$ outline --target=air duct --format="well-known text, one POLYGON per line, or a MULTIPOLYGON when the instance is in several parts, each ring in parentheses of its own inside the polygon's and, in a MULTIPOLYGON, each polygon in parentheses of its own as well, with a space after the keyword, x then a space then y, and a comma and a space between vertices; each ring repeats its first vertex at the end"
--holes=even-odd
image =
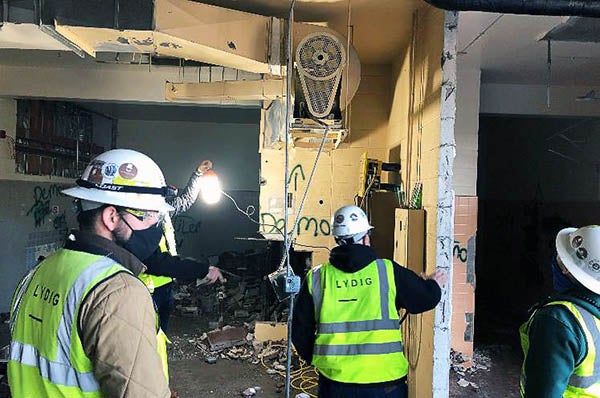
POLYGON ((573 16, 600 17, 600 1, 580 0, 472 0, 424 0, 428 3, 438 8, 456 11, 479 11, 500 13, 513 14, 545 15, 552 16, 573 16))

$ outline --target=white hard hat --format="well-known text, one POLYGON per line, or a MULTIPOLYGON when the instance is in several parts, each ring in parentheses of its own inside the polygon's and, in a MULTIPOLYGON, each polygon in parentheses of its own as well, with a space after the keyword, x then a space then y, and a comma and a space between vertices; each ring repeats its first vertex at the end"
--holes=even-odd
POLYGON ((558 255, 571 275, 584 286, 595 293, 600 294, 600 226, 593 225, 580 228, 566 228, 561 230, 556 237, 556 246, 558 255))
POLYGON ((332 230, 334 237, 342 239, 355 238, 353 242, 356 242, 366 234, 369 230, 373 228, 369 223, 367 216, 362 209, 357 206, 352 205, 342 207, 335 212, 332 218, 332 230))
POLYGON ((66 195, 86 201, 119 206, 136 209, 165 212, 175 209, 164 201, 168 191, 162 171, 154 161, 146 155, 136 151, 127 149, 115 149, 106 152, 93 159, 84 171, 80 179, 76 182, 78 186, 66 189, 62 191, 66 195))

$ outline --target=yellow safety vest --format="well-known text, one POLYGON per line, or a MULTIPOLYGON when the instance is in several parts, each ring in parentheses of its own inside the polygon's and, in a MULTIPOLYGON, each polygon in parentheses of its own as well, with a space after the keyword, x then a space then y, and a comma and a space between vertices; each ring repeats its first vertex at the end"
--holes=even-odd
MULTIPOLYGON (((570 379, 567 387, 563 395, 564 398, 579 397, 600 397, 600 356, 596 356, 596 343, 600 341, 600 320, 585 309, 569 301, 554 301, 544 305, 561 305, 568 309, 575 317, 583 330, 586 339, 587 349, 587 353, 583 360, 576 366, 570 379)), ((527 322, 522 325, 519 329, 522 347, 526 358, 530 346, 529 339, 529 329, 536 311, 531 316, 527 322)), ((525 360, 521 372, 520 388, 521 396, 524 397, 524 386, 526 377, 524 368, 525 360)))
MULTIPOLYGON (((174 229, 172 222, 171 217, 167 214, 163 223, 163 235, 159 244, 160 252, 167 252, 174 256, 178 255, 177 254, 175 242, 174 229)), ((163 286, 169 283, 173 282, 173 278, 165 276, 158 276, 146 273, 142 273, 138 276, 144 283, 152 294, 156 288, 163 286)))
POLYGON ((327 263, 312 269, 307 276, 308 288, 314 302, 317 331, 312 362, 326 378, 340 382, 366 384, 397 380, 408 374, 408 362, 403 353, 403 346, 398 313, 395 306, 396 287, 393 269, 394 265, 391 261, 378 259, 357 272, 346 273, 327 263))
MULTIPOLYGON (((110 258, 62 248, 42 262, 21 281, 12 300, 10 321, 11 333, 10 355, 8 365, 8 378, 12 396, 16 398, 45 396, 50 397, 102 397, 98 381, 94 378, 92 361, 85 353, 78 331, 78 318, 80 306, 87 295, 94 287, 113 275, 123 272, 132 273, 110 258)), ((161 330, 157 328, 157 338, 159 354, 163 360, 163 368, 168 381, 165 338, 161 330)))

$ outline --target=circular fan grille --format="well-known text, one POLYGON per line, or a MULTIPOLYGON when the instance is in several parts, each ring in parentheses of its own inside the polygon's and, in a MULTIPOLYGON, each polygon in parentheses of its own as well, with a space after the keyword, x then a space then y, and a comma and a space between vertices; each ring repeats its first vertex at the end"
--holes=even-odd
POLYGON ((339 67, 343 61, 342 49, 339 43, 332 37, 322 34, 310 36, 303 41, 297 54, 297 58, 298 66, 311 77, 317 79, 327 79, 337 72, 339 67))

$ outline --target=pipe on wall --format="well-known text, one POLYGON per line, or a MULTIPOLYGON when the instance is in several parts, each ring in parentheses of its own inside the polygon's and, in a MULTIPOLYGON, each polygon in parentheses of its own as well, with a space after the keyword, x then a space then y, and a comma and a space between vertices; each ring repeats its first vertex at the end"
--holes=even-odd
POLYGON ((424 0, 428 3, 438 8, 455 11, 479 11, 512 14, 547 15, 548 16, 569 16, 600 17, 600 1, 580 0, 478 0, 424 0))

